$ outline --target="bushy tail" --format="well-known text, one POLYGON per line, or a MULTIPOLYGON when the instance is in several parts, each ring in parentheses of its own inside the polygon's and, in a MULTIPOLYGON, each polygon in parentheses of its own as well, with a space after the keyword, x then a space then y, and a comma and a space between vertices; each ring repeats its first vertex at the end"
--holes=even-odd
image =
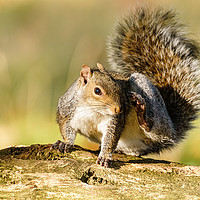
POLYGON ((195 119, 199 110, 200 100, 200 82, 199 84, 200 72, 199 52, 198 45, 193 40, 189 38, 185 32, 185 27, 176 20, 176 14, 172 11, 163 11, 162 9, 152 10, 152 11, 145 8, 138 8, 134 11, 129 13, 128 16, 118 21, 111 36, 110 36, 108 45, 109 59, 112 69, 121 73, 128 75, 134 72, 138 72, 147 76, 159 90, 165 102, 169 114, 174 125, 175 130, 179 139, 183 138, 187 130, 191 128, 191 121, 195 119))

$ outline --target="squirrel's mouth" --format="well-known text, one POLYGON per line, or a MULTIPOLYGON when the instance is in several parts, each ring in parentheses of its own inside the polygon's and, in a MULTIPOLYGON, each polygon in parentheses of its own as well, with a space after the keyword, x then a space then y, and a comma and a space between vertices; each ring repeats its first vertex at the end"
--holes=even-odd
POLYGON ((105 116, 113 116, 114 114, 108 109, 104 110, 102 110, 98 111, 99 114, 105 116))
POLYGON ((98 113, 105 116, 115 116, 123 112, 122 109, 118 110, 113 110, 113 107, 112 109, 110 108, 106 108, 102 110, 99 110, 98 113))

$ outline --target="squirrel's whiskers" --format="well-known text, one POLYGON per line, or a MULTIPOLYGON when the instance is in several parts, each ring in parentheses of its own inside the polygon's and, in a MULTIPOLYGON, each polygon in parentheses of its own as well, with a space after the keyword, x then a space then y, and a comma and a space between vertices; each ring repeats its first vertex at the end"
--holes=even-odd
MULTIPOLYGON (((83 65, 78 79, 59 100, 57 110, 57 121, 59 125, 61 133, 65 143, 61 151, 67 152, 74 144, 75 137, 77 132, 85 136, 91 140, 101 144, 101 150, 98 158, 97 163, 107 167, 114 151, 119 150, 124 153, 136 156, 145 155, 151 153, 158 153, 163 150, 172 148, 185 137, 187 131, 192 128, 191 123, 197 116, 200 106, 200 52, 198 46, 194 40, 190 39, 184 31, 184 27, 176 18, 176 14, 172 11, 166 11, 161 9, 153 10, 145 8, 136 8, 135 11, 131 12, 124 18, 119 20, 109 40, 108 45, 109 62, 113 71, 107 71, 102 64, 97 63, 97 69, 91 69, 88 65, 83 65)), ((53 144, 54 149, 61 142, 53 144)))

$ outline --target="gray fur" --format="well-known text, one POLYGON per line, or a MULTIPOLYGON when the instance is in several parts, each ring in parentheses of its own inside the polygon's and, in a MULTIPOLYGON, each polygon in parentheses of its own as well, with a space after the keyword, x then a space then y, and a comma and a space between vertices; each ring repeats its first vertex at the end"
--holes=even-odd
POLYGON ((168 148, 176 143, 177 139, 172 120, 168 114, 164 101, 158 90, 151 82, 147 77, 139 73, 133 73, 130 78, 130 91, 140 95, 144 100, 146 105, 146 121, 150 124, 151 130, 149 131, 144 130, 145 135, 146 133, 147 138, 150 138, 151 140, 148 145, 147 150, 143 149, 141 154, 146 154, 151 152, 153 153, 154 152, 158 153, 160 151, 163 149, 168 148), (159 145, 159 151, 158 150, 158 143, 159 145), (146 153, 143 152, 145 151, 146 153))
POLYGON ((102 165, 107 166, 114 150, 119 150, 125 153, 138 156, 150 153, 158 153, 164 149, 168 149, 173 146, 185 136, 187 130, 191 129, 191 122, 196 118, 200 107, 199 58, 199 50, 197 45, 193 40, 188 37, 184 31, 184 26, 177 21, 175 13, 171 11, 164 11, 160 9, 151 11, 145 8, 137 8, 136 11, 129 13, 128 16, 118 22, 109 40, 108 46, 109 60, 111 64, 112 72, 106 71, 102 65, 98 64, 99 69, 91 70, 87 65, 83 66, 80 77, 58 101, 57 120, 59 124, 61 133, 66 143, 59 141, 52 146, 66 152, 73 145, 77 132, 87 137, 91 140, 101 144, 101 150, 97 162, 102 165), (103 98, 94 96, 94 87, 100 87, 105 92, 103 98), (83 80, 86 76, 87 80, 83 80))
POLYGON ((151 10, 144 8, 136 8, 135 12, 131 12, 124 18, 119 20, 114 29, 113 34, 109 37, 108 46, 109 61, 112 69, 120 73, 128 75, 135 72, 143 74, 150 79, 160 92, 165 103, 166 108, 173 123, 176 134, 177 140, 184 138, 185 132, 191 128, 191 123, 197 116, 199 110, 200 100, 200 86, 199 82, 200 74, 199 70, 200 66, 199 55, 199 49, 197 43, 186 34, 185 27, 177 20, 175 11, 165 11, 161 9, 151 10))

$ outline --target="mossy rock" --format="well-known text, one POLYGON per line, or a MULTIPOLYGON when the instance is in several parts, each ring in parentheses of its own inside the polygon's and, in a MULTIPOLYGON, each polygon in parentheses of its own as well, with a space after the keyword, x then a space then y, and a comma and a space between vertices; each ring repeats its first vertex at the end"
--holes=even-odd
POLYGON ((70 153, 63 154, 50 149, 51 144, 46 145, 34 145, 23 147, 13 147, 0 150, 0 199, 85 199, 165 199, 200 199, 200 166, 188 166, 161 160, 138 158, 121 154, 115 153, 113 157, 114 161, 111 168, 104 168, 96 164, 98 152, 84 149, 76 145, 70 153))

